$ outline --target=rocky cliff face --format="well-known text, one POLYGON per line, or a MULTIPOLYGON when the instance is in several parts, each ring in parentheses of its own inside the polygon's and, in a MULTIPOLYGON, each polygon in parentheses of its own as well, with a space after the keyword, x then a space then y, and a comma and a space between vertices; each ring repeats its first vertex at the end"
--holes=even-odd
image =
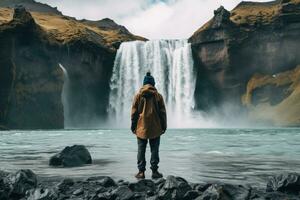
MULTIPOLYGON (((19 129, 36 129, 63 128, 64 123, 61 96, 63 81, 63 73, 58 64, 60 63, 67 69, 71 83, 71 97, 77 97, 71 99, 70 104, 72 120, 75 122, 86 118, 86 113, 92 110, 95 117, 100 117, 105 114, 108 99, 109 83, 116 51, 121 42, 133 40, 144 40, 144 38, 132 35, 127 29, 116 24, 111 20, 105 20, 98 22, 85 21, 81 22, 54 12, 27 12, 24 7, 19 7, 13 10, 9 8, 0 8, 0 96, 0 125, 10 128, 19 129)), ((42 11, 40 6, 37 11, 42 11)))
POLYGON ((247 89, 245 93, 242 98, 243 104, 249 108, 249 113, 251 118, 258 119, 264 121, 272 121, 272 123, 278 126, 299 126, 300 122, 299 110, 300 104, 300 64, 296 68, 272 75, 255 74, 249 81, 247 85, 247 89))
MULTIPOLYGON (((193 34, 189 40, 192 44, 194 58, 196 67, 198 71, 197 80, 196 93, 197 107, 200 109, 209 110, 213 107, 217 107, 221 105, 225 102, 231 102, 242 107, 242 97, 247 91, 247 85, 251 85, 252 77, 258 73, 270 76, 275 74, 294 69, 300 62, 300 53, 299 49, 300 41, 300 0, 278 0, 272 2, 264 3, 242 2, 230 12, 222 7, 215 11, 215 16, 207 23, 193 34)), ((274 84, 268 90, 262 91, 268 98, 267 103, 271 105, 278 104, 282 101, 286 100, 293 93, 289 93, 284 96, 277 92, 281 86, 274 84)), ((296 124, 282 121, 283 123, 275 122, 270 115, 266 120, 272 123, 283 125, 296 124)), ((300 113, 300 109, 297 110, 298 117, 300 113)), ((248 107, 251 112, 252 108, 248 107)))

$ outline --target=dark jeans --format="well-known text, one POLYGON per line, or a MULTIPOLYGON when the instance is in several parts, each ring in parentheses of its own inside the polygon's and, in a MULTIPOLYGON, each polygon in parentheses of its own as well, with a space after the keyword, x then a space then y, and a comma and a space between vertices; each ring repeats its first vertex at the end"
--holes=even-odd
MULTIPOLYGON (((145 171, 146 167, 146 163, 145 154, 148 141, 147 139, 143 139, 137 138, 138 147, 137 162, 139 171, 145 171)), ((159 153, 160 137, 153 139, 149 139, 150 146, 151 152, 151 161, 150 159, 151 168, 152 170, 156 170, 158 169, 159 157, 159 153)))

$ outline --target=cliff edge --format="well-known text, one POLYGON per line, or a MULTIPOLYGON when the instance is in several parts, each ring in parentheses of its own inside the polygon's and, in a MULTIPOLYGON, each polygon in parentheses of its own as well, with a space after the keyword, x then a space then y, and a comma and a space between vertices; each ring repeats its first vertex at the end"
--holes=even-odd
POLYGON ((112 71, 115 54, 121 42, 136 40, 145 40, 144 38, 131 34, 126 28, 109 19, 104 19, 96 22, 85 20, 79 21, 71 17, 64 16, 55 8, 29 0, 16 0, 12 1, 1 1, 0 6, 5 6, 0 9, 0 89, 0 125, 13 129, 58 129, 64 127, 64 117, 61 96, 64 78, 63 72, 59 67, 59 63, 65 67, 69 74, 71 95, 77 97, 70 101, 69 106, 74 124, 92 109, 96 118, 100 118, 105 115, 108 102, 109 82, 112 71))
MULTIPOLYGON (((300 64, 300 53, 299 49, 300 41, 300 0, 277 0, 275 1, 261 3, 253 2, 242 2, 230 12, 223 7, 216 10, 212 19, 194 33, 189 39, 192 44, 193 55, 196 69, 197 69, 197 84, 195 93, 197 108, 209 111, 219 107, 229 102, 235 106, 240 106, 241 109, 252 112, 253 107, 245 106, 242 101, 242 96, 247 92, 247 88, 255 74, 261 74, 270 76, 292 70, 300 64)), ((280 120, 269 115, 269 118, 265 118, 266 122, 283 126, 296 125, 300 125, 297 115, 300 116, 300 109, 289 103, 291 113, 288 110, 285 114, 289 120, 280 120)), ((281 87, 274 84, 265 95, 269 95, 268 99, 270 106, 275 99, 285 98, 289 98, 289 94, 283 97, 281 93, 277 93, 277 87, 281 87)), ((261 117, 256 119, 260 121, 261 117)))

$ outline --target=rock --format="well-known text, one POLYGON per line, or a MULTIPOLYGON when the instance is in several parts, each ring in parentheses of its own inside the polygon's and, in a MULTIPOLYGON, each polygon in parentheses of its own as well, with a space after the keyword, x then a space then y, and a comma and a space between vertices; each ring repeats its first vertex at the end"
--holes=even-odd
POLYGON ((130 183, 128 187, 133 191, 136 192, 146 192, 148 193, 150 191, 156 191, 156 186, 152 180, 144 179, 142 180, 137 181, 139 182, 134 183, 130 183))
POLYGON ((66 193, 67 190, 74 185, 74 180, 70 178, 66 178, 64 179, 59 183, 56 185, 56 187, 60 192, 65 193, 66 193))
POLYGON ((57 200, 58 196, 53 189, 50 189, 46 188, 47 189, 42 188, 38 188, 29 192, 29 195, 28 195, 26 200, 57 200))
POLYGON ((157 185, 164 184, 166 180, 164 178, 160 178, 159 179, 155 179, 152 181, 156 184, 155 185, 159 186, 157 185))
POLYGON ((15 21, 19 21, 23 23, 29 23, 34 24, 34 21, 30 13, 26 11, 25 7, 24 7, 21 5, 17 6, 16 6, 14 10, 13 20, 15 21))
POLYGON ((156 194, 155 196, 147 197, 146 196, 146 200, 159 200, 158 196, 156 194))
POLYGON ((104 192, 106 193, 101 193, 94 196, 91 200, 108 200, 112 199, 112 194, 109 192, 104 192))
POLYGON ((118 185, 116 183, 111 177, 107 176, 97 176, 95 177, 91 177, 86 180, 89 181, 94 181, 98 182, 101 186, 108 187, 113 187, 118 185))
POLYGON ((158 194, 160 199, 166 200, 173 199, 182 199, 186 193, 192 189, 190 185, 188 184, 186 180, 180 177, 168 176, 162 188, 160 189, 158 194))
POLYGON ((206 190, 205 190, 203 194, 197 198, 195 199, 200 200, 204 200, 209 199, 213 200, 214 199, 216 200, 221 199, 240 200, 245 200, 249 198, 250 196, 250 194, 251 188, 246 187, 241 185, 219 184, 213 184, 206 190))
POLYGON ((108 191, 107 190, 105 187, 100 187, 96 189, 96 194, 104 193, 108 191))
POLYGON ((266 93, 270 93, 269 99, 261 97, 262 103, 258 106, 245 106, 242 101, 242 97, 247 91, 247 85, 249 80, 257 74, 261 74, 272 77, 272 75, 286 72, 300 64, 300 52, 296 49, 300 44, 300 30, 299 26, 300 18, 300 5, 298 1, 277 1, 270 2, 253 2, 243 1, 236 6, 231 12, 227 11, 222 7, 215 11, 215 16, 204 25, 197 30, 189 39, 192 47, 194 66, 197 69, 195 95, 195 105, 196 109, 203 110, 210 114, 214 115, 215 109, 224 111, 224 106, 226 109, 224 116, 232 116, 232 113, 240 113, 239 118, 245 117, 242 121, 261 122, 260 115, 264 115, 263 125, 290 126, 299 126, 300 122, 299 118, 300 108, 294 106, 292 102, 299 98, 299 90, 294 90, 296 85, 299 88, 299 84, 286 84, 284 90, 275 83, 270 84, 272 88, 266 88, 266 93), (275 100, 279 98, 286 106, 267 106, 275 100), (254 109, 255 113, 248 115, 254 109), (295 91, 297 94, 289 95, 295 91), (274 88, 283 91, 278 92, 274 88), (264 110, 267 112, 258 112, 264 110), (268 49, 272 49, 271 53, 268 49))
POLYGON ((232 24, 232 23, 230 19, 230 12, 227 10, 222 6, 221 6, 216 10, 214 12, 214 16, 211 27, 215 29, 218 28, 220 28, 225 25, 232 24))
POLYGON ((81 166, 85 164, 90 164, 92 163, 92 159, 90 154, 89 152, 84 145, 74 145, 70 147, 69 146, 65 147, 61 152, 51 157, 49 163, 50 166, 55 166, 72 167, 81 166))
POLYGON ((35 189, 37 185, 37 177, 31 170, 27 169, 17 171, 15 174, 10 174, 8 177, 8 179, 10 187, 10 192, 9 194, 10 198, 15 199, 21 198, 25 196, 25 195, 28 190, 35 189))
POLYGON ((2 171, 0 171, 0 199, 3 200, 8 199, 9 191, 10 191, 10 187, 7 180, 7 176, 10 175, 6 172, 2 171))
POLYGON ((203 184, 195 184, 193 188, 195 190, 201 192, 203 192, 213 184, 205 183, 203 184))
POLYGON ((127 200, 131 199, 134 195, 134 193, 126 186, 119 186, 119 187, 112 191, 112 195, 116 198, 118 198, 120 200, 127 200))
POLYGON ((190 191, 189 191, 184 195, 183 200, 189 200, 196 199, 199 195, 200 197, 200 193, 198 191, 192 190, 190 191))
POLYGON ((84 192, 83 188, 80 188, 76 190, 73 192, 73 195, 78 196, 84 194, 84 192))
POLYGON ((269 192, 276 191, 288 193, 299 194, 300 190, 300 175, 295 173, 291 173, 287 174, 282 174, 278 176, 274 176, 268 180, 266 191, 269 192))

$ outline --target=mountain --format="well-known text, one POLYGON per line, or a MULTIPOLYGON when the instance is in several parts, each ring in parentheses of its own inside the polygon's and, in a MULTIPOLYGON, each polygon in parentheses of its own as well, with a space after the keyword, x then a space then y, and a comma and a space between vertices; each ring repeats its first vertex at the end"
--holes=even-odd
POLYGON ((97 116, 104 116, 107 109, 110 78, 117 49, 121 42, 146 39, 132 34, 125 27, 118 25, 110 19, 106 19, 95 22, 85 20, 80 21, 68 16, 64 16, 54 8, 30 0, 6 1, 1 0, 1 6, 5 6, 0 9, 0 120, 0 126, 16 129, 44 129, 63 128, 64 124, 61 96, 63 84, 63 72, 59 67, 60 62, 67 70, 71 83, 72 92, 79 98, 72 100, 69 104, 72 111, 71 115, 84 114, 91 108, 97 116), (19 4, 14 8, 10 8, 16 4, 19 4))
POLYGON ((300 63, 300 0, 277 0, 270 2, 263 3, 251 2, 242 2, 231 11, 227 11, 224 7, 221 7, 214 12, 214 17, 203 26, 196 31, 189 39, 192 44, 193 55, 196 69, 197 69, 197 83, 195 95, 198 109, 209 111, 220 107, 229 103, 236 106, 240 106, 244 110, 249 113, 252 120, 267 122, 274 125, 287 126, 300 126, 300 107, 295 99, 299 99, 298 85, 300 76, 297 67, 300 63), (277 79, 289 79, 291 74, 295 73, 292 81, 284 81, 277 79), (280 117, 276 115, 285 115, 280 117))
POLYGON ((50 13, 60 15, 62 15, 63 14, 59 11, 58 11, 56 7, 54 8, 46 4, 40 3, 33 0, 1 0, 0 3, 0 7, 8 8, 12 8, 12 9, 18 6, 22 5, 26 10, 31 11, 42 12, 46 13, 50 13))

